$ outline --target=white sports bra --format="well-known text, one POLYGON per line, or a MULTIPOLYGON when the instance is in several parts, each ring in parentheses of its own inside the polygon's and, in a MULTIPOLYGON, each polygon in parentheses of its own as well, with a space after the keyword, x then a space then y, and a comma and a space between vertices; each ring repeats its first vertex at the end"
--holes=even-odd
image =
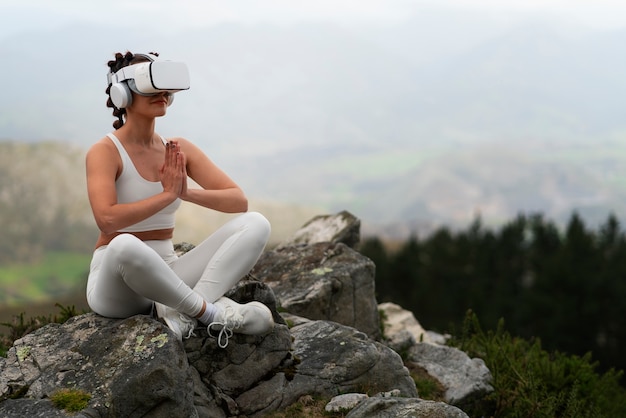
MULTIPOLYGON (((161 182, 156 182, 148 181, 140 175, 122 144, 114 134, 110 133, 106 135, 110 138, 117 148, 122 161, 122 171, 116 181, 117 199, 118 203, 129 203, 145 199, 162 192, 163 188, 161 182)), ((133 225, 119 230, 118 232, 138 232, 174 228, 175 222, 175 213, 181 203, 180 198, 176 200, 155 214, 133 225)))

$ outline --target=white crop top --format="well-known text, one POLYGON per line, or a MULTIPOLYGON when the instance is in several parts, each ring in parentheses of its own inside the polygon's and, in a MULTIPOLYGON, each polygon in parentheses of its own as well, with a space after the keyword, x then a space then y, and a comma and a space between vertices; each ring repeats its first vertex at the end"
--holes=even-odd
MULTIPOLYGON (((145 199, 160 193, 164 190, 160 181, 155 182, 149 181, 142 177, 137 170, 125 149, 117 137, 110 132, 107 136, 110 138, 117 148, 122 161, 122 170, 116 182, 117 199, 118 203, 129 203, 145 199)), ((175 213, 181 203, 180 198, 176 200, 158 212, 146 219, 128 227, 119 230, 118 232, 139 232, 173 228, 175 224, 175 213)))

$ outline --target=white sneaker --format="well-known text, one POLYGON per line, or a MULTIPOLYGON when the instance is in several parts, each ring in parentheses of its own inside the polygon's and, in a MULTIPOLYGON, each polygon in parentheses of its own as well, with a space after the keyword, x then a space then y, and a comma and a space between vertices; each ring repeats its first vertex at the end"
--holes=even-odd
POLYGON ((155 306, 158 317, 164 320, 166 324, 177 336, 181 342, 183 338, 187 339, 194 335, 194 330, 197 326, 197 322, 196 320, 173 309, 165 305, 155 302, 155 306))
POLYGON ((274 325, 272 314, 269 308, 260 302, 254 301, 244 304, 240 304, 226 297, 222 297, 213 303, 218 309, 215 319, 208 326, 209 335, 217 337, 217 341, 219 347, 224 348, 228 345, 228 339, 235 333, 239 333, 249 335, 263 335, 268 333, 273 329, 274 325), (220 330, 217 336, 212 333, 220 330))

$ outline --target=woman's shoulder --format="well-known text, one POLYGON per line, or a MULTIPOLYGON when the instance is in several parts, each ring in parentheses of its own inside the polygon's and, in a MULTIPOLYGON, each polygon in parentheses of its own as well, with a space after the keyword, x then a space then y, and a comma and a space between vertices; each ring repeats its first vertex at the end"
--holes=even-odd
POLYGON ((87 156, 100 155, 107 155, 117 153, 117 150, 115 145, 108 136, 104 136, 99 140, 93 143, 89 148, 87 152, 87 156))

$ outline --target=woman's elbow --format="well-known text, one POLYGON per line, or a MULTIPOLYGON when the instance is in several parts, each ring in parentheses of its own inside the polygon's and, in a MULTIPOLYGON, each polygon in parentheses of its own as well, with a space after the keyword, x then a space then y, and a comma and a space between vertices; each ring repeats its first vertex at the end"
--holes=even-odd
POLYGON ((117 229, 113 223, 111 218, 103 217, 101 217, 96 219, 96 224, 100 231, 104 234, 108 235, 113 233, 117 231, 117 229))
POLYGON ((239 206, 240 206, 239 212, 247 212, 248 210, 248 200, 246 196, 244 195, 243 195, 240 202, 239 206))
POLYGON ((231 200, 232 204, 231 208, 233 213, 240 213, 248 211, 248 201, 247 197, 243 191, 238 187, 235 194, 233 195, 234 199, 231 200))

